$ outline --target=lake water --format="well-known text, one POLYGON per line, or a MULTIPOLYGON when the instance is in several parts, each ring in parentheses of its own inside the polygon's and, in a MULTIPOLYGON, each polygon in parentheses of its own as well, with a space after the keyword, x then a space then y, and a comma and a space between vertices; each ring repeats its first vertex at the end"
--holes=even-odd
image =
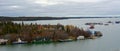
MULTIPOLYGON (((56 43, 42 44, 32 44, 16 45, 10 45, 0 46, 0 51, 120 51, 120 24, 110 23, 112 24, 107 25, 109 26, 101 25, 97 25, 95 26, 95 30, 100 31, 103 33, 103 36, 99 38, 95 39, 80 40, 71 42, 56 43)), ((64 25, 72 25, 76 26, 80 28, 86 29, 89 27, 85 25, 85 23, 90 22, 100 22, 105 23, 109 21, 111 21, 115 22, 116 20, 119 21, 120 21, 120 19, 118 18, 101 18, 97 19, 95 18, 93 19, 73 19, 57 20, 50 20, 34 21, 23 21, 25 24, 35 23, 40 24, 54 24, 52 25, 59 23, 63 24, 64 25)), ((22 23, 22 21, 14 21, 14 22, 18 23, 22 23)))

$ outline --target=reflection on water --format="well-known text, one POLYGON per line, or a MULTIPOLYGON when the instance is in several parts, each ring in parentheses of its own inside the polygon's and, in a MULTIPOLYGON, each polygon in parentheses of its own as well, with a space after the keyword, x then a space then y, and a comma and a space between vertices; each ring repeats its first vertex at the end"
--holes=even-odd
MULTIPOLYGON (((119 40, 120 32, 120 24, 111 24, 107 26, 103 25, 97 25, 95 26, 95 30, 101 31, 103 34, 103 36, 99 38, 95 39, 80 40, 71 42, 53 43, 45 44, 30 44, 16 45, 12 45, 0 46, 0 51, 120 51, 120 45, 119 47, 120 39, 119 40)), ((114 21, 119 20, 120 22, 120 19, 117 18, 113 19, 108 18, 104 19, 100 18, 102 19, 78 19, 62 20, 51 20, 43 21, 45 20, 39 21, 23 21, 25 24, 35 23, 40 24, 55 24, 60 23, 64 25, 69 25, 67 24, 74 25, 80 28, 83 27, 85 29, 87 29, 88 26, 84 25, 85 23, 90 22, 99 22, 106 23, 108 21, 114 21)), ((22 23, 22 21, 15 21, 17 23, 22 23)))

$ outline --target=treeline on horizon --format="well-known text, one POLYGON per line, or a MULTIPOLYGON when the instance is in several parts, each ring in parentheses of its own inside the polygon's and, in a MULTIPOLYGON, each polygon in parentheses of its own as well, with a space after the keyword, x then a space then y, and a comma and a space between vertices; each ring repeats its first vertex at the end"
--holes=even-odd
POLYGON ((75 19, 88 18, 120 18, 118 17, 40 17, 34 16, 36 17, 32 16, 27 16, 15 17, 4 16, 0 16, 0 21, 28 21, 41 20, 55 20, 68 19, 75 19))
POLYGON ((66 19, 68 18, 58 17, 10 17, 0 16, 0 21, 28 21, 41 20, 57 20, 62 19, 66 19))

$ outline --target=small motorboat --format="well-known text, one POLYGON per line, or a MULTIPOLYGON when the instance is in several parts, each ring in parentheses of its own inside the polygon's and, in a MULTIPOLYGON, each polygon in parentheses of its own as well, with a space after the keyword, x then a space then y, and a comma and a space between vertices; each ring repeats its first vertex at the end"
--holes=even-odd
POLYGON ((18 37, 18 41, 13 42, 13 44, 26 44, 27 42, 28 41, 23 41, 19 38, 18 37))

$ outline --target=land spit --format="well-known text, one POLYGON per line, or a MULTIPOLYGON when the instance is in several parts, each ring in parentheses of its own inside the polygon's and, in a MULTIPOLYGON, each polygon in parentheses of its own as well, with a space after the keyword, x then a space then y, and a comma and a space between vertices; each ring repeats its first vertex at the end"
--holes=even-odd
POLYGON ((32 24, 32 23, 28 25, 29 24, 23 24, 25 23, 20 24, 14 23, 10 21, 4 21, 0 22, 0 44, 19 44, 34 43, 38 43, 53 42, 65 42, 72 41, 80 39, 88 39, 92 38, 92 39, 96 37, 101 37, 102 35, 103 34, 99 31, 95 31, 95 32, 94 36, 90 31, 86 30, 88 31, 82 29, 81 27, 81 29, 75 26, 71 25, 63 25, 59 23, 56 25, 52 25, 48 24, 48 25, 32 24))

